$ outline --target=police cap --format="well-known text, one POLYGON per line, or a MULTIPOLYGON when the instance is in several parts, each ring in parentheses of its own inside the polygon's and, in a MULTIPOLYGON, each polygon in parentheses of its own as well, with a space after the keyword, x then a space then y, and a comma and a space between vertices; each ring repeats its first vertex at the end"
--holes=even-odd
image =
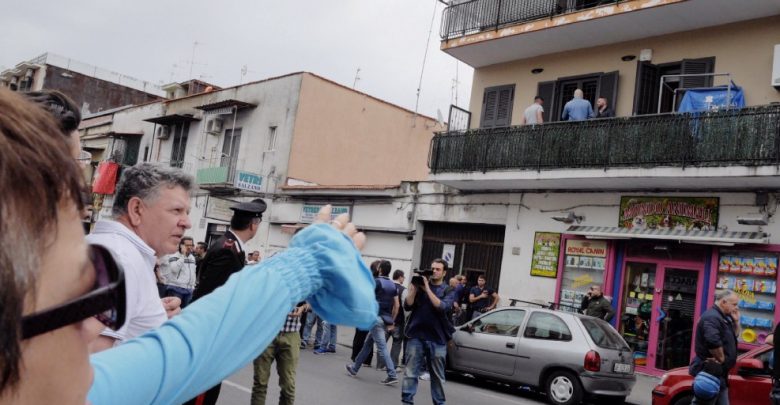
POLYGON ((233 205, 230 209, 234 211, 234 215, 239 215, 243 216, 256 217, 260 218, 265 210, 267 209, 267 205, 263 200, 258 198, 253 200, 250 202, 244 202, 233 205))

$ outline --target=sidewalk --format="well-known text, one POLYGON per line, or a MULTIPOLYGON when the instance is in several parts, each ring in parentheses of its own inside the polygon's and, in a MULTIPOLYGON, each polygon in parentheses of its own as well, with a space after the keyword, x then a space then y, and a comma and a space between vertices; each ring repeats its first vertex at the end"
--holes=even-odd
MULTIPOLYGON (((627 403, 637 405, 650 405, 652 401, 651 394, 653 387, 661 380, 657 377, 641 374, 636 374, 637 379, 636 384, 627 400, 627 403)), ((338 346, 351 350, 353 337, 355 328, 338 325, 337 342, 338 346)))

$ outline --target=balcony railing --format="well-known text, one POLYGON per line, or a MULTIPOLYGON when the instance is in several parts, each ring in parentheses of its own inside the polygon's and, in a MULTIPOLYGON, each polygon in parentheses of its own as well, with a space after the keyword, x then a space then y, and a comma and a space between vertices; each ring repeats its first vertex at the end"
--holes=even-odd
POLYGON ((558 15, 596 7, 607 4, 617 3, 621 0, 471 0, 449 5, 443 12, 440 36, 445 40, 479 32, 496 29, 509 25, 546 18, 551 18, 558 15))
POLYGON ((485 172, 493 170, 544 170, 564 168, 675 167, 698 166, 745 166, 780 165, 780 105, 765 106, 701 113, 678 113, 602 119, 573 122, 562 122, 502 128, 437 133, 431 141, 429 165, 433 174, 445 172, 485 172))

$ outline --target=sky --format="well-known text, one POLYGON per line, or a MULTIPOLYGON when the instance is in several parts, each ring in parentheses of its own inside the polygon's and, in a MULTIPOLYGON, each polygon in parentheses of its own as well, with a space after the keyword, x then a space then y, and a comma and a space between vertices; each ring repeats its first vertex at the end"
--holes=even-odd
POLYGON ((33 1, 15 3, 0 13, 0 26, 5 35, 0 36, 0 71, 49 51, 56 54, 157 84, 187 80, 192 68, 192 77, 224 87, 298 71, 309 71, 409 109, 415 108, 424 54, 428 49, 419 100, 419 112, 436 118, 439 109, 446 120, 449 106, 454 103, 457 88, 457 105, 467 109, 473 69, 439 50, 440 40, 438 34, 444 5, 436 0, 229 0, 221 2, 198 0, 72 1, 64 2, 33 1), (426 47, 432 20, 433 28, 426 47), (242 66, 248 67, 242 77, 242 66), (359 80, 355 83, 357 68, 359 80))

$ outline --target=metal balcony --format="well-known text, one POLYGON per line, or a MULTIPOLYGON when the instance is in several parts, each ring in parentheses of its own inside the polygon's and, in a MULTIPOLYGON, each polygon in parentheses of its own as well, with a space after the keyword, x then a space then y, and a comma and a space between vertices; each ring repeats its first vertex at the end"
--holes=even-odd
MULTIPOLYGON (((679 168, 675 177, 680 177, 679 169, 710 168, 754 167, 780 164, 780 104, 704 113, 677 113, 571 122, 558 122, 536 125, 437 133, 432 140, 429 161, 432 177, 436 181, 438 177, 453 180, 488 180, 492 178, 538 180, 551 179, 545 172, 557 170, 556 179, 570 179, 578 177, 577 173, 595 169, 595 177, 608 178, 605 174, 618 169, 643 169, 641 176, 653 176, 645 169, 662 168, 679 168), (506 172, 533 172, 533 175, 507 176, 506 172), (452 173, 476 173, 485 175, 459 176, 452 173), (561 176, 561 169, 567 172, 561 176)), ((641 174, 623 174, 628 177, 641 174)))

